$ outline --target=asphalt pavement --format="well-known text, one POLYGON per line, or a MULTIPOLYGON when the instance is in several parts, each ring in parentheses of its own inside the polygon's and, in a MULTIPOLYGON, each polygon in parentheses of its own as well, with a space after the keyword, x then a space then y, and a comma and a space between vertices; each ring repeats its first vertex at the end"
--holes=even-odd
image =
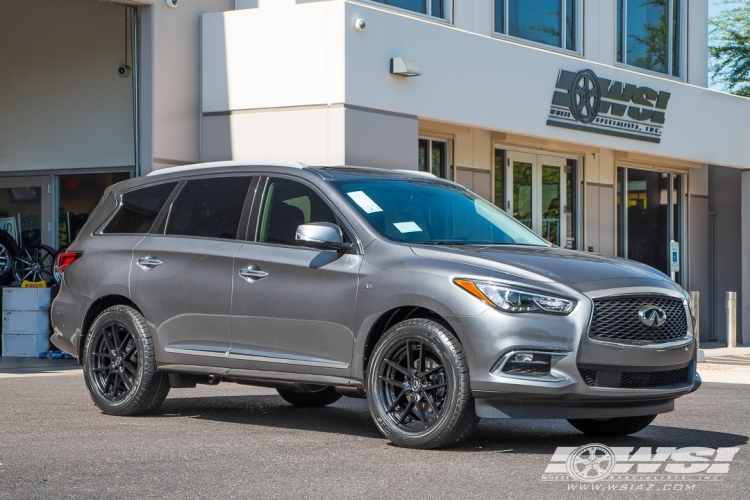
POLYGON ((53 498, 393 498, 419 499, 426 498, 651 498, 750 499, 750 385, 707 383, 700 390, 677 401, 676 411, 658 417, 651 426, 636 435, 623 438, 594 438, 581 434, 562 420, 516 421, 484 420, 465 444, 444 450, 421 451, 396 448, 380 435, 370 419, 366 400, 344 398, 326 409, 298 409, 287 404, 271 390, 226 383, 192 389, 173 389, 158 413, 143 417, 113 417, 102 414, 91 402, 78 369, 47 376, 0 377, 0 499, 53 498), (711 463, 713 451, 692 454, 694 460, 675 465, 666 448, 739 448, 722 466, 727 472, 715 474, 667 474, 586 482, 546 474, 558 447, 574 448, 591 443, 601 443, 613 449, 648 449, 661 473, 669 462, 674 468, 711 463))

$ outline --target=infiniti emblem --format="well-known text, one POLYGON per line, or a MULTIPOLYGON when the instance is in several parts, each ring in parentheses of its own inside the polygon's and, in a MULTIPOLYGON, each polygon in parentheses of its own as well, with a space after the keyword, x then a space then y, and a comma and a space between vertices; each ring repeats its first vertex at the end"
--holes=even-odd
POLYGON ((639 310, 638 315, 642 323, 646 326, 651 328, 660 327, 666 322, 667 318, 666 312, 662 309, 653 305, 646 305, 639 310))

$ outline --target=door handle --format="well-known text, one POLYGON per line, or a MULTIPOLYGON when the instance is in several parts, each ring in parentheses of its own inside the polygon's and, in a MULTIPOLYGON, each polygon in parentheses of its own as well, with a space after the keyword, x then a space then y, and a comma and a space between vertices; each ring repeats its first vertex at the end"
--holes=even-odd
POLYGON ((153 269, 157 266, 164 263, 157 257, 153 255, 148 255, 148 256, 137 259, 137 264, 141 269, 145 271, 149 271, 153 269))
POLYGON ((268 276, 268 272, 263 271, 258 265, 254 264, 250 266, 239 270, 239 275, 244 279, 250 283, 253 283, 268 276))

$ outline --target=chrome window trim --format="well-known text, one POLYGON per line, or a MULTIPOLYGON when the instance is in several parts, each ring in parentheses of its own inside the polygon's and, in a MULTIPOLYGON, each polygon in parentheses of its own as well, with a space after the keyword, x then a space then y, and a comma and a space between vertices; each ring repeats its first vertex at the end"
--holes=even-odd
POLYGON ((229 356, 229 350, 204 348, 195 346, 191 348, 185 348, 165 347, 164 351, 168 353, 190 355, 211 357, 228 358, 229 356))
POLYGON ((283 364, 340 369, 348 369, 350 365, 343 362, 300 356, 280 354, 246 350, 230 349, 228 357, 232 359, 283 364))
POLYGON ((679 349, 688 346, 693 343, 694 339, 692 328, 692 315, 689 307, 689 303, 684 295, 675 290, 663 289, 655 289, 651 287, 630 287, 626 288, 619 288, 599 290, 584 293, 591 301, 591 312, 585 334, 585 337, 588 341, 598 345, 653 350, 679 349), (596 299, 604 298, 633 297, 634 296, 647 296, 677 298, 682 300, 685 308, 687 323, 687 327, 686 336, 679 340, 665 343, 651 344, 636 344, 596 340, 590 336, 590 331, 595 308, 593 300, 596 299))

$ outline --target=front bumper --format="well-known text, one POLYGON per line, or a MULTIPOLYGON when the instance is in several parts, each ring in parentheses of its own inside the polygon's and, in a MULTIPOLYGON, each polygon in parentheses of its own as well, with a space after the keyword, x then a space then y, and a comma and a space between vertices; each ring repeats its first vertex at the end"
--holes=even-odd
POLYGON ((472 392, 476 400, 477 415, 484 418, 608 418, 656 414, 674 410, 674 400, 700 387, 700 379, 696 373, 695 343, 689 326, 685 339, 665 345, 636 346, 594 341, 587 337, 593 303, 584 299, 570 316, 534 315, 509 315, 490 308, 479 316, 457 318, 457 332, 463 343, 469 359, 472 392), (551 357, 549 377, 509 375, 498 370, 506 354, 525 351, 548 353, 551 357), (667 373, 676 370, 685 375, 678 380, 665 386, 628 388, 619 382, 622 375, 636 378, 649 372, 667 373), (601 374, 601 382, 593 382, 582 375, 587 370, 601 374))

